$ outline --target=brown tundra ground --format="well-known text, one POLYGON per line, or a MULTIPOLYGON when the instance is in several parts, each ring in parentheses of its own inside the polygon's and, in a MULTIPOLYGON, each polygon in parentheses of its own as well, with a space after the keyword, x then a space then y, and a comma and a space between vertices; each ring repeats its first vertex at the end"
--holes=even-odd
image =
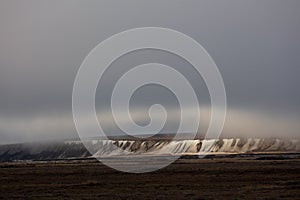
POLYGON ((67 161, 45 162, 21 163, 4 163, 0 164, 0 199, 300 199, 300 158, 278 160, 278 159, 259 160, 240 158, 216 158, 214 159, 181 159, 165 168, 155 172, 140 174, 131 174, 117 171, 93 160, 85 161, 67 161))

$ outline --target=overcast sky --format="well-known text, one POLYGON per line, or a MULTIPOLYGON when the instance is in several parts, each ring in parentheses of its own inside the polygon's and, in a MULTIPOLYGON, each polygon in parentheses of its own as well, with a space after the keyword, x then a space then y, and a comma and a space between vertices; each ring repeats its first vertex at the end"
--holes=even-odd
MULTIPOLYGON (((169 28, 185 33, 199 42, 209 53, 219 68, 223 78, 227 93, 228 109, 226 122, 223 133, 224 137, 236 136, 251 137, 300 137, 300 95, 299 91, 300 81, 300 0, 265 0, 187 1, 69 1, 53 0, 49 1, 33 0, 24 1, 0 0, 0 144, 8 143, 77 137, 72 117, 72 88, 76 73, 87 54, 99 43, 112 35, 128 29, 151 26, 169 28)), ((209 110, 209 97, 204 81, 195 74, 188 63, 169 53, 153 50, 146 50, 125 55, 112 65, 111 78, 103 82, 97 94, 96 103, 98 112, 109 112, 107 95, 112 88, 115 80, 124 73, 124 70, 142 63, 155 62, 167 64, 177 69, 190 80, 199 98, 199 102, 206 114, 200 127, 200 131, 205 131, 209 110)), ((132 105, 135 118, 140 124, 147 123, 147 113, 144 108, 159 102, 174 113, 165 128, 164 132, 176 131, 177 117, 176 110, 178 103, 172 94, 166 89, 154 86, 142 88, 134 95, 132 105)), ((118 134, 118 129, 113 125, 109 113, 102 123, 110 134, 118 134)))

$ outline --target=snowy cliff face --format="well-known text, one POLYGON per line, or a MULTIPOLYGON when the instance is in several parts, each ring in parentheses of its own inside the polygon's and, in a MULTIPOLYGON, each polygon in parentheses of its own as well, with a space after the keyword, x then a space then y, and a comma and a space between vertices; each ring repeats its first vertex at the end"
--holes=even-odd
POLYGON ((95 154, 99 156, 109 154, 118 154, 119 151, 113 152, 109 150, 111 146, 115 146, 119 147, 127 152, 134 152, 138 154, 146 153, 150 154, 159 149, 163 149, 162 153, 167 155, 188 154, 202 154, 206 152, 215 153, 234 153, 265 152, 300 152, 300 141, 298 140, 265 139, 220 139, 216 140, 212 139, 210 140, 190 140, 170 141, 172 142, 164 141, 126 141, 128 140, 112 141, 110 140, 105 142, 101 141, 94 140, 91 145, 99 145, 100 150, 95 154))
MULTIPOLYGON (((129 140, 88 140, 84 143, 96 150, 94 156, 105 156, 122 155, 133 152, 137 154, 158 155, 155 151, 161 149, 159 156, 160 155, 199 155, 208 152, 211 154, 246 153, 262 153, 275 152, 300 153, 300 140, 268 139, 241 139, 224 139, 196 140, 162 141, 156 140, 137 140, 133 141, 129 140)), ((91 155, 84 146, 81 141, 65 141, 65 142, 21 144, 4 145, 0 146, 0 161, 29 160, 46 160, 90 157, 91 155)))

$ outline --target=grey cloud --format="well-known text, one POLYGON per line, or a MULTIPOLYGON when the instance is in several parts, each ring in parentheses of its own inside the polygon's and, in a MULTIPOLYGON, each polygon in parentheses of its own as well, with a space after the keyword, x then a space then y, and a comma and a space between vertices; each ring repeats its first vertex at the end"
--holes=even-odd
MULTIPOLYGON (((296 0, 267 0, 241 1, 237 0, 221 1, 130 1, 114 3, 109 1, 38 1, 32 0, 24 2, 9 0, 0 2, 0 110, 1 120, 0 131, 1 143, 16 141, 35 140, 46 138, 71 137, 76 136, 71 113, 71 99, 73 82, 77 71, 82 61, 92 48, 111 35, 134 27, 155 26, 170 28, 183 32, 195 39, 206 48, 218 66, 222 74, 226 88, 229 108, 227 123, 224 130, 224 135, 231 131, 241 135, 256 132, 263 132, 271 136, 296 136, 299 129, 298 122, 300 118, 300 97, 299 92, 300 56, 300 22, 300 2, 296 0), (243 124, 241 131, 232 130, 243 124), (236 118, 244 122, 232 123, 236 118), (257 124, 250 125, 254 118, 257 124), (260 111, 249 115, 254 110, 260 111), (66 120, 66 125, 61 124, 66 120)), ((209 104, 209 97, 204 83, 190 68, 188 64, 173 56, 162 52, 145 51, 134 53, 117 61, 111 67, 118 71, 107 71, 116 77, 131 66, 155 60, 170 65, 184 73, 192 82, 203 105, 209 104)), ((160 95, 165 91, 148 87, 148 93, 142 91, 136 95, 133 105, 146 106, 159 100, 165 105, 177 106, 176 101, 170 94, 160 95)), ((113 80, 106 80, 97 97, 97 105, 100 111, 107 108, 107 100, 104 96, 111 90, 113 80)))

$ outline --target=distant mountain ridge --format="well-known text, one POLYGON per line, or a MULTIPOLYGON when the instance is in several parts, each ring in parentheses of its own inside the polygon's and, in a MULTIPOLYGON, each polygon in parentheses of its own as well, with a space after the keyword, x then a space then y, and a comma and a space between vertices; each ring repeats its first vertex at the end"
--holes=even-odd
MULTIPOLYGON (((247 153, 276 153, 280 152, 293 153, 300 153, 300 141, 296 139, 243 139, 239 138, 223 139, 212 139, 202 140, 198 139, 190 140, 182 140, 172 141, 161 139, 161 140, 157 139, 146 139, 124 140, 118 139, 112 140, 91 139, 85 141, 85 144, 94 149, 94 156, 99 156, 126 155, 132 153, 138 154, 157 155, 200 155, 206 152, 210 154, 232 154, 236 153, 240 154, 247 153), (159 154, 155 152, 161 150, 159 154)), ((2 145, 0 147, 0 162, 27 160, 58 160, 56 159, 87 158, 92 157, 91 153, 88 151, 80 140, 68 140, 64 141, 52 142, 29 143, 2 145)))

